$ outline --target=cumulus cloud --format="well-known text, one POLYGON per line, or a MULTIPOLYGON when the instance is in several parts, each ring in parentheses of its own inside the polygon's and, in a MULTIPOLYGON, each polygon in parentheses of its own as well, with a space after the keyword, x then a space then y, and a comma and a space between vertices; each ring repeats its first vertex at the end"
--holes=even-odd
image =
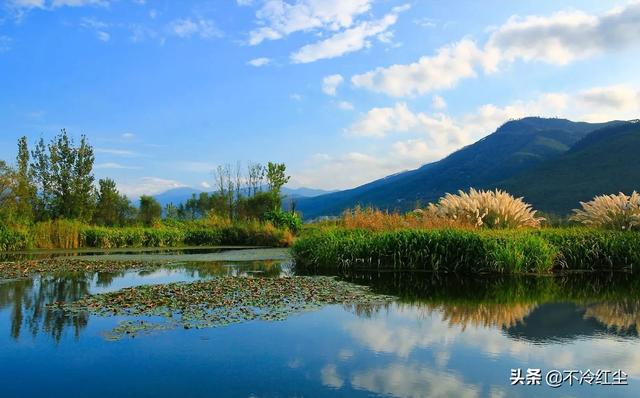
POLYGON ((370 38, 377 35, 380 41, 389 41, 389 36, 381 35, 397 22, 399 12, 408 9, 405 7, 396 7, 392 12, 386 15, 381 19, 373 21, 363 21, 352 27, 344 30, 333 35, 326 39, 310 44, 304 46, 290 55, 292 62, 297 63, 309 63, 324 59, 336 58, 348 53, 354 52, 371 46, 370 38))
POLYGON ((266 57, 259 57, 261 58, 256 58, 251 60, 247 62, 247 64, 255 67, 259 67, 269 65, 267 64, 271 63, 271 59, 266 57))
POLYGON ((341 85, 344 79, 340 74, 335 74, 324 77, 322 85, 322 91, 326 94, 334 97, 337 93, 337 89, 339 85, 341 85))
POLYGON ((346 101, 339 101, 337 105, 339 109, 347 111, 350 111, 354 109, 354 105, 350 102, 346 101))
MULTIPOLYGON (((256 45, 266 40, 275 40, 280 39, 292 33, 302 31, 320 30, 335 31, 349 27, 354 23, 354 19, 359 15, 369 11, 373 0, 354 0, 350 1, 336 0, 298 0, 293 3, 282 0, 266 0, 261 8, 257 11, 256 16, 258 23, 262 26, 250 32, 249 44, 256 45)), ((240 0, 241 5, 248 5, 247 0, 240 0)))
POLYGON ((564 65, 576 60, 612 51, 634 47, 640 43, 640 2, 634 2, 622 7, 618 7, 602 15, 590 15, 580 11, 560 12, 547 16, 512 17, 504 24, 494 29, 483 47, 470 39, 465 39, 438 49, 434 55, 424 56, 414 63, 393 65, 388 67, 380 67, 374 70, 353 76, 351 80, 355 86, 397 97, 423 94, 430 92, 454 87, 460 80, 477 76, 480 70, 489 73, 495 72, 503 65, 520 60, 526 62, 538 61, 551 64, 564 65))
POLYGON ((601 122, 616 119, 627 120, 637 118, 640 113, 640 89, 617 84, 617 86, 591 88, 572 93, 544 93, 527 100, 518 100, 505 105, 485 104, 468 113, 456 116, 441 112, 413 111, 405 102, 398 102, 392 106, 373 108, 359 117, 352 125, 345 129, 346 136, 355 139, 368 139, 373 146, 372 153, 352 152, 341 155, 324 154, 313 157, 302 171, 294 174, 294 180, 301 185, 314 186, 325 188, 349 188, 404 170, 415 168, 427 163, 441 159, 452 152, 476 141, 494 131, 502 124, 509 120, 528 116, 561 117, 582 121, 601 122), (335 176, 327 183, 326 175, 335 176))
POLYGON ((172 34, 181 38, 188 38, 196 35, 204 39, 217 38, 222 36, 222 33, 211 20, 202 19, 183 18, 185 19, 176 19, 169 24, 169 29, 172 34))

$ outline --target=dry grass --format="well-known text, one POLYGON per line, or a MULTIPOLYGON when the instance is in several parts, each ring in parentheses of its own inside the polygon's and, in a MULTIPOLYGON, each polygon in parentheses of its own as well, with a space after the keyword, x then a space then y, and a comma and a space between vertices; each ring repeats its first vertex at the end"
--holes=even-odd
POLYGON ((33 244, 35 248, 48 249, 60 248, 63 249, 75 249, 81 247, 83 243, 81 238, 84 225, 80 221, 66 220, 57 220, 53 221, 48 221, 37 223, 33 228, 33 244))
POLYGON ((574 209, 574 214, 571 218, 571 220, 590 226, 616 230, 629 230, 640 229, 640 194, 634 190, 630 196, 620 193, 617 195, 605 195, 597 196, 592 200, 588 202, 580 202, 582 209, 574 209))
POLYGON ((430 204, 427 210, 438 217, 472 225, 477 227, 498 228, 510 228, 529 227, 538 228, 544 219, 535 216, 536 212, 532 207, 520 198, 516 198, 504 191, 499 190, 491 191, 476 190, 472 188, 468 193, 461 191, 456 195, 449 193, 442 197, 437 204, 430 204))
POLYGON ((428 211, 419 209, 406 214, 401 214, 397 212, 390 212, 372 208, 371 207, 363 208, 357 206, 353 209, 345 210, 342 215, 340 222, 342 227, 349 229, 364 229, 374 231, 390 231, 402 229, 421 229, 444 228, 472 228, 470 224, 466 224, 460 220, 455 220, 438 217, 436 217, 428 211))

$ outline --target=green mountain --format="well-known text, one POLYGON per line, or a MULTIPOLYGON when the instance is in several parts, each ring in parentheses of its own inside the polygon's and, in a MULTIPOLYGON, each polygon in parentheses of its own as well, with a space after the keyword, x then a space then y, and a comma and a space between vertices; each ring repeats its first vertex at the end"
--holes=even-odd
POLYGON ((588 201, 596 195, 624 192, 628 194, 634 190, 640 190, 640 122, 633 122, 594 131, 578 142, 567 152, 538 166, 495 185, 505 189, 515 195, 522 196, 537 209, 550 213, 563 215, 578 207, 580 201, 588 201))
POLYGON ((358 204, 365 206, 369 205, 389 209, 406 210, 414 207, 417 202, 423 203, 435 201, 445 193, 473 187, 491 187, 537 167, 564 154, 594 131, 604 128, 625 125, 625 122, 591 123, 575 122, 564 119, 549 119, 534 117, 530 117, 507 122, 491 134, 473 144, 459 150, 439 161, 425 165, 415 170, 399 173, 352 189, 319 196, 314 198, 302 199, 297 202, 297 207, 307 219, 327 215, 336 215, 346 208, 352 207, 358 204))

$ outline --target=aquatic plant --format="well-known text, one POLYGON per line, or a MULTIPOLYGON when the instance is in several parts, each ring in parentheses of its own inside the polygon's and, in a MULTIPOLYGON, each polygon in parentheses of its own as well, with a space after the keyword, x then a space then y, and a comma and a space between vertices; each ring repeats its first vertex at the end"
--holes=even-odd
POLYGON ((27 248, 29 243, 28 236, 24 231, 15 229, 10 229, 1 224, 0 225, 0 251, 5 251, 22 250, 27 248))
POLYGON ((640 229, 640 193, 633 191, 630 196, 623 193, 597 196, 588 202, 580 202, 582 209, 573 209, 574 214, 570 219, 585 225, 614 230, 635 230, 640 229))
POLYGON ((298 238, 291 249, 298 268, 314 270, 331 269, 336 270, 383 269, 475 273, 491 272, 504 273, 547 273, 553 270, 628 270, 640 264, 640 234, 575 228, 570 229, 514 230, 404 230, 381 232, 339 229, 321 231, 298 238))
MULTIPOLYGON (((187 283, 177 283, 132 287, 113 292, 88 296, 72 303, 54 303, 49 307, 71 313, 86 312, 106 316, 163 316, 168 327, 180 326, 186 329, 224 326, 229 324, 257 319, 264 320, 282 320, 295 313, 315 309, 328 304, 377 304, 391 301, 395 297, 374 294, 368 288, 341 281, 330 277, 295 277, 273 278, 230 277, 224 276, 210 280, 187 283)), ((139 323, 120 324, 109 337, 122 333, 130 334, 148 327, 139 323)), ((151 324, 152 329, 162 328, 157 324, 151 324)))
POLYGON ((82 233, 85 226, 82 222, 75 220, 58 219, 58 220, 38 222, 31 229, 33 245, 38 248, 49 249, 57 248, 64 249, 74 249, 82 246, 82 233))
POLYGON ((472 188, 468 193, 461 191, 456 195, 448 193, 435 204, 430 204, 427 210, 438 217, 460 221, 464 223, 469 223, 478 227, 497 228, 539 227, 543 218, 534 216, 537 212, 520 198, 516 198, 504 191, 498 190, 492 191, 476 190, 472 188))

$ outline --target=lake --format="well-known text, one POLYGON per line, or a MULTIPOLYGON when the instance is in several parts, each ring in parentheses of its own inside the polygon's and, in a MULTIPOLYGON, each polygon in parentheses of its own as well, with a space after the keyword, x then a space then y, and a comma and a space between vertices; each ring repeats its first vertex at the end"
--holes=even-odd
MULTIPOLYGON (((329 305, 316 310, 295 314, 282 321, 250 321, 216 328, 156 330, 111 341, 104 335, 132 317, 70 314, 48 309, 47 304, 60 301, 71 302, 89 294, 108 292, 139 285, 194 281, 225 276, 268 278, 295 275, 295 271, 284 250, 214 248, 175 251, 165 250, 73 253, 76 258, 111 260, 133 259, 168 260, 172 263, 153 269, 115 272, 38 275, 31 278, 0 281, 0 383, 3 397, 270 397, 374 396, 397 397, 640 396, 640 338, 640 279, 632 274, 576 274, 553 277, 475 277, 439 276, 426 273, 356 273, 339 277, 352 282, 369 286, 376 292, 399 297, 391 303, 376 305, 329 305), (519 368, 525 377, 529 368, 541 370, 541 385, 516 384, 519 368), (548 386, 546 376, 557 369, 567 378, 558 389, 548 386), (587 369, 598 375, 600 383, 587 384, 587 369), (627 374, 626 385, 623 377, 615 378, 618 369, 627 374)), ((70 253, 56 252, 57 257, 70 253)))

